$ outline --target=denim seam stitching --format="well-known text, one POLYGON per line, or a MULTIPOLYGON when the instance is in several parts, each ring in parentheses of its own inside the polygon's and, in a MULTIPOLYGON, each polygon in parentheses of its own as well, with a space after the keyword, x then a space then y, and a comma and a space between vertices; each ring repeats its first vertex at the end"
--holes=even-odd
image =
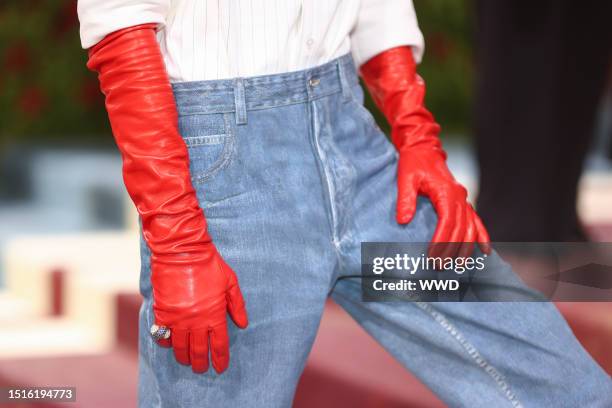
MULTIPOLYGON (((301 95, 298 97, 294 97, 282 99, 278 99, 268 102, 261 103, 254 106, 247 104, 247 112, 250 111, 260 110, 305 103, 315 100, 333 95, 342 91, 339 89, 334 89, 334 90, 323 92, 312 97, 301 95)), ((203 115, 223 113, 235 113, 235 106, 227 104, 227 107, 216 107, 218 108, 210 111, 205 110, 190 112, 179 112, 179 117, 199 115, 203 115)))
POLYGON ((356 105, 357 105, 356 110, 359 116, 371 127, 377 127, 377 125, 374 118, 373 117, 371 112, 362 104, 353 97, 351 97, 350 102, 356 105))
POLYGON ((226 136, 226 134, 216 134, 214 135, 208 135, 188 137, 183 138, 187 147, 192 147, 204 145, 214 145, 221 144, 226 136))
MULTIPOLYGON (((153 362, 157 359, 157 350, 158 345, 154 344, 154 341, 152 337, 148 336, 149 337, 150 355, 153 362)), ((161 408, 162 402, 161 397, 159 391, 159 385, 157 380, 157 376, 154 376, 155 382, 157 386, 156 389, 155 395, 157 402, 156 406, 161 408)), ((154 321, 154 315, 151 321, 151 313, 150 313, 153 308, 153 302, 147 305, 146 312, 148 317, 146 322, 154 321)))
POLYGON ((492 378, 503 394, 515 408, 523 408, 522 404, 519 400, 506 381, 504 376, 480 354, 476 347, 466 340, 460 331, 441 313, 435 310, 428 303, 416 301, 417 306, 426 312, 449 334, 454 338, 481 369, 492 378))
POLYGON ((327 157, 327 153, 320 148, 319 132, 317 132, 317 127, 318 109, 316 104, 310 104, 312 114, 311 119, 313 122, 313 140, 316 153, 323 171, 324 185, 324 189, 326 189, 326 195, 329 202, 329 206, 331 222, 331 233, 332 243, 336 251, 338 251, 339 241, 336 230, 338 214, 336 204, 334 200, 336 189, 336 187, 333 183, 332 179, 333 179, 324 163, 327 157))
MULTIPOLYGON (((256 86, 265 86, 281 84, 289 84, 301 79, 305 79, 312 76, 320 77, 332 74, 337 70, 337 64, 342 64, 342 61, 338 61, 337 63, 330 66, 325 66, 308 70, 297 73, 278 74, 269 76, 258 76, 245 78, 245 88, 256 86)), ((231 79, 227 80, 222 80, 218 83, 206 84, 207 81, 190 81, 189 84, 185 83, 180 83, 174 84, 173 92, 177 93, 188 92, 194 90, 219 91, 228 90, 232 88, 231 79)))
POLYGON ((206 171, 201 174, 192 176, 192 183, 197 184, 201 183, 207 180, 224 168, 229 164, 234 151, 234 134, 229 119, 229 114, 223 114, 226 131, 226 140, 220 158, 206 171))
MULTIPOLYGON (((144 299, 142 306, 145 316, 145 323, 149 326, 144 329, 148 329, 155 321, 153 306, 153 295, 151 292, 151 297, 148 299, 144 299)), ((157 347, 161 347, 155 344, 152 336, 147 336, 146 347, 148 348, 149 362, 152 367, 157 358, 157 347)), ((141 239, 144 243, 145 249, 145 262, 143 263, 144 267, 148 267, 150 272, 152 271, 151 264, 151 251, 141 232, 141 239)), ((159 392, 156 392, 155 395, 157 402, 156 406, 161 407, 161 398, 159 392)), ((155 390, 159 391, 159 385, 157 381, 157 376, 153 376, 157 386, 155 390)), ((139 221, 140 228, 142 228, 140 218, 139 221)), ((149 279, 151 279, 151 273, 149 273, 149 279)))

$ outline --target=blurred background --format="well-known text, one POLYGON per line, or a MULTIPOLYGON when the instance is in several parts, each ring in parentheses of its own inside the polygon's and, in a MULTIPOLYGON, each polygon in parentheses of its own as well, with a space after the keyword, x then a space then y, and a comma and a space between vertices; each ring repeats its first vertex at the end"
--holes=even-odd
MULTIPOLYGON (((136 215, 121 183, 121 161, 115 147, 95 75, 85 69, 86 53, 80 48, 75 1, 34 0, 0 1, 0 327, 0 386, 77 386, 77 406, 136 406, 138 289, 139 259, 136 215)), ((452 170, 468 190, 496 241, 612 241, 612 102, 609 7, 606 2, 542 1, 536 6, 526 1, 415 0, 420 26, 426 37, 426 54, 419 71, 427 83, 427 105, 440 123, 452 170)), ((405 371, 336 306, 330 302, 296 397, 295 407, 444 407, 418 380, 405 371)), ((582 343, 606 370, 612 374, 612 353, 605 347, 612 343, 612 308, 606 303, 557 304, 582 343)), ((384 130, 387 125, 368 99, 368 105, 384 130)))

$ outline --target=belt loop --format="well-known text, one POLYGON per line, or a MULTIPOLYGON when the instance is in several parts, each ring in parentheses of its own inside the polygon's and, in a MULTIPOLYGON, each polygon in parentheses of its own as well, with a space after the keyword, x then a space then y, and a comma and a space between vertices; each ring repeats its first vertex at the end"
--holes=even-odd
POLYGON ((242 78, 237 78, 234 82, 234 97, 236 117, 236 125, 243 125, 247 124, 247 119, 246 100, 245 95, 244 82, 242 78))
POLYGON ((347 81, 345 67, 342 60, 337 61, 338 67, 338 71, 340 80, 343 99, 345 101, 347 101, 351 99, 351 92, 350 87, 347 81))

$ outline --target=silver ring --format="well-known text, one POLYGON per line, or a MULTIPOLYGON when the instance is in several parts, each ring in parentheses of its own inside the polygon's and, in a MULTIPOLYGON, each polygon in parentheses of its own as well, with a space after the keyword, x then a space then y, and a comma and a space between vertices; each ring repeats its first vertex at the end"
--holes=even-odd
POLYGON ((170 329, 168 327, 164 326, 159 326, 155 324, 153 324, 150 329, 150 333, 153 338, 155 341, 163 339, 167 339, 170 337, 171 333, 170 329))

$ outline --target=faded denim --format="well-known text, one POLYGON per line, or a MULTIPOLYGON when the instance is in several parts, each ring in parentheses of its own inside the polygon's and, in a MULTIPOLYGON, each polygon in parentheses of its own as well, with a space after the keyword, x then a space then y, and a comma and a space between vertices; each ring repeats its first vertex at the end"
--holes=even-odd
POLYGON ((141 407, 231 407, 266 408, 291 406, 294 392, 317 331, 325 302, 329 295, 352 315, 386 349, 452 407, 612 407, 612 381, 582 348, 557 310, 551 303, 422 303, 411 302, 362 303, 359 278, 361 241, 391 241, 428 242, 438 221, 429 200, 420 197, 415 219, 406 227, 395 223, 397 153, 362 104, 363 96, 351 58, 347 56, 322 66, 299 72, 243 79, 179 83, 173 85, 180 117, 180 129, 189 150, 193 180, 211 234, 225 260, 237 272, 251 321, 247 330, 240 330, 230 323, 231 359, 229 370, 219 376, 211 370, 205 374, 193 374, 190 367, 176 363, 172 350, 155 346, 147 331, 153 322, 149 251, 142 243, 141 292, 145 299, 140 314, 140 372, 139 403, 141 407))

